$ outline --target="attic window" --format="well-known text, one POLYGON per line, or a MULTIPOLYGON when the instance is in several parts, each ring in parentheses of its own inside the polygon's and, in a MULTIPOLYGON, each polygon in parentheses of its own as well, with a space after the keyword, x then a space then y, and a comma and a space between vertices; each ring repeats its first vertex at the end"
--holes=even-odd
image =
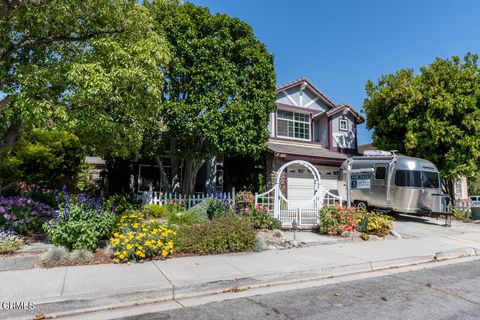
POLYGON ((348 121, 345 119, 340 119, 339 122, 339 130, 344 131, 348 131, 348 121))

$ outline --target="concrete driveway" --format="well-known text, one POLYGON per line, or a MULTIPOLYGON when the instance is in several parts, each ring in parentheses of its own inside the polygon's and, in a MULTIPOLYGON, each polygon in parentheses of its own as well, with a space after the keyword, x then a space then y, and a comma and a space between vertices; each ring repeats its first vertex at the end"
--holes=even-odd
POLYGON ((470 223, 465 223, 461 221, 452 220, 452 227, 444 227, 445 219, 443 218, 420 217, 405 215, 395 216, 395 223, 394 228, 404 239, 419 238, 438 236, 452 236, 474 232, 480 232, 480 224, 470 223))

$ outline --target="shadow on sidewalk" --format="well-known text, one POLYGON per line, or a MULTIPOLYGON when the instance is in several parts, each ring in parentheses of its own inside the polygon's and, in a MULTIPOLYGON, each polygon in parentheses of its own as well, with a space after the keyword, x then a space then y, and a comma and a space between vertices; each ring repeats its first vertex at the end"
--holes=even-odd
POLYGON ((430 225, 435 226, 442 226, 444 225, 440 223, 436 223, 432 221, 431 220, 431 219, 427 217, 409 215, 399 214, 393 216, 395 220, 395 221, 402 222, 413 222, 430 225))

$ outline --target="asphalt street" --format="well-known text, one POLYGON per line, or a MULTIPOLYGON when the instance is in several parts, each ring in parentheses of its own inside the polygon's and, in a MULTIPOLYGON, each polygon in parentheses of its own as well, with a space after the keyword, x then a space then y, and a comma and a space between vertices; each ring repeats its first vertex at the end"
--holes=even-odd
POLYGON ((148 320, 153 319, 209 320, 220 319, 310 319, 403 319, 480 319, 480 260, 471 262, 455 264, 385 276, 304 289, 211 303, 197 306, 141 315, 133 317, 121 318, 125 320, 136 319, 148 320))

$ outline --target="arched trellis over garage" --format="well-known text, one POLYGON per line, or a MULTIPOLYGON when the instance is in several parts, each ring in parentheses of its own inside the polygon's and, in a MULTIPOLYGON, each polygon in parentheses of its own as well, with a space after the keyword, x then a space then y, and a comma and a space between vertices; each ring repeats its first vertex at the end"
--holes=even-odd
POLYGON ((321 207, 325 205, 332 205, 336 203, 342 203, 342 198, 327 191, 322 185, 320 174, 313 164, 303 160, 295 160, 285 164, 277 171, 275 179, 275 185, 271 189, 264 193, 255 195, 255 204, 266 207, 273 216, 281 221, 283 226, 292 226, 293 221, 300 226, 313 226, 318 225, 319 221, 318 216, 318 212, 321 207), (313 176, 313 197, 301 203, 295 202, 290 202, 283 193, 280 186, 281 182, 281 177, 284 171, 291 165, 300 165, 306 168, 313 176))

